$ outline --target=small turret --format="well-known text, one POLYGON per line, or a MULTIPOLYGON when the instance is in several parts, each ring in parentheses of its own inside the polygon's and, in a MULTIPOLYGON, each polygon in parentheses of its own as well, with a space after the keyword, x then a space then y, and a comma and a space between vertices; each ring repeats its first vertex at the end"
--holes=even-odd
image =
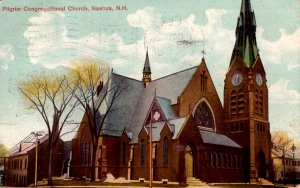
POLYGON ((145 87, 149 84, 150 81, 151 83, 151 71, 149 59, 148 53, 148 49, 147 47, 146 57, 143 70, 143 76, 142 80, 144 84, 144 88, 145 87))

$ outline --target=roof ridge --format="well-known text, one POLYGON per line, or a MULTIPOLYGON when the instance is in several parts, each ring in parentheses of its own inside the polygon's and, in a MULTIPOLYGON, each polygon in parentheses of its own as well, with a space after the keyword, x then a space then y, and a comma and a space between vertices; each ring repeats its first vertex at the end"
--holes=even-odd
POLYGON ((184 72, 195 68, 199 66, 199 65, 195 66, 179 71, 168 75, 166 75, 164 76, 153 80, 152 82, 159 81, 157 80, 163 79, 167 77, 174 76, 172 75, 178 74, 182 72, 184 72))
POLYGON ((135 81, 140 82, 140 83, 143 81, 136 79, 126 76, 116 73, 111 73, 113 74, 117 76, 118 76, 129 79, 135 81))

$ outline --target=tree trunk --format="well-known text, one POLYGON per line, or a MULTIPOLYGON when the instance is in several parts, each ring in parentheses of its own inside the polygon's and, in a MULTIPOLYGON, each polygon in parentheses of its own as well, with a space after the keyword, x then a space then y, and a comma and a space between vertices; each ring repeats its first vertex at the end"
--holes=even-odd
POLYGON ((49 149, 49 156, 48 171, 48 186, 51 186, 52 184, 52 150, 53 150, 51 146, 49 149))
POLYGON ((98 141, 96 145, 95 143, 93 146, 92 154, 92 158, 91 173, 91 181, 95 181, 97 177, 96 176, 96 160, 97 156, 96 158, 97 151, 98 141))

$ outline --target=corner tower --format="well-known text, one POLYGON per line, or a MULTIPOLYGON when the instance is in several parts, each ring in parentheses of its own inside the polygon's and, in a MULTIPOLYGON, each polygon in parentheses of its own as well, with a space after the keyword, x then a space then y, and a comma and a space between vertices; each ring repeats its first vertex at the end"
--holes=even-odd
POLYGON ((256 24, 255 15, 251 8, 250 0, 242 0, 240 14, 237 21, 236 32, 236 40, 231 59, 228 71, 226 75, 224 87, 224 115, 225 125, 224 129, 227 135, 233 139, 238 143, 245 148, 246 152, 245 167, 245 181, 256 182, 260 178, 268 178, 272 174, 271 147, 270 126, 268 116, 268 91, 266 83, 266 74, 262 63, 259 54, 256 41, 256 24))
POLYGON ((151 83, 151 71, 149 59, 148 53, 148 49, 147 47, 146 57, 143 70, 143 76, 142 80, 145 88, 149 83, 150 81, 151 83))

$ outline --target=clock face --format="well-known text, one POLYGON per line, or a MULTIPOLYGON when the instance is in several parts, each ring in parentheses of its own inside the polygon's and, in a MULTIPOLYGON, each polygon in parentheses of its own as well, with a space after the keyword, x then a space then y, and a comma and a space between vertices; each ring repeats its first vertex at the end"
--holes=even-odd
POLYGON ((256 81, 257 85, 261 86, 263 82, 263 80, 261 74, 257 73, 256 76, 256 81))
POLYGON ((235 72, 233 76, 232 77, 231 81, 232 85, 237 86, 238 86, 242 83, 243 77, 241 73, 239 72, 235 72))

